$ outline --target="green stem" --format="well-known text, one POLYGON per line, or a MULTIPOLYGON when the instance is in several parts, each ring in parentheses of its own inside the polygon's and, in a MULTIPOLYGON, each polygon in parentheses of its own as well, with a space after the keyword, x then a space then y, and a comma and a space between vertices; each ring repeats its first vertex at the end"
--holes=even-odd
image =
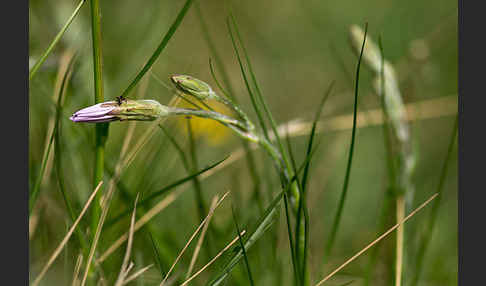
MULTIPOLYGON (((95 103, 99 103, 104 102, 103 86, 102 65, 101 21, 101 15, 100 11, 99 0, 90 0, 91 11, 92 41, 93 57, 94 75, 95 103)), ((95 126, 95 151, 94 170, 93 185, 96 186, 99 182, 103 180, 104 168, 104 148, 108 134, 108 123, 102 123, 95 126)), ((93 203, 91 229, 91 236, 95 235, 101 212, 100 200, 103 194, 101 189, 96 196, 93 203)))

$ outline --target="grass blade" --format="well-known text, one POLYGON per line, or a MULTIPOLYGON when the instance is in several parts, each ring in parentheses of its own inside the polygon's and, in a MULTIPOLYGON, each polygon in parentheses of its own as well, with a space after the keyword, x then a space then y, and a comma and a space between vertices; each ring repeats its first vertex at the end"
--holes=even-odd
POLYGON ((129 85, 123 92, 120 96, 127 97, 130 92, 138 83, 146 73, 152 66, 158 58, 167 45, 169 41, 172 37, 178 28, 185 16, 191 5, 195 1, 191 0, 187 0, 174 21, 160 43, 154 52, 145 64, 141 70, 135 77, 129 85))
POLYGON ((152 233, 149 230, 149 235, 155 259, 161 275, 162 276, 166 275, 164 273, 162 261, 160 257, 160 253, 158 248, 154 240, 152 233))
POLYGON ((341 217, 346 197, 348 186, 350 174, 352 163, 355 139, 356 129, 357 107, 358 99, 359 76, 361 61, 363 56, 363 52, 366 40, 368 24, 366 22, 365 27, 365 33, 359 57, 356 71, 355 90, 354 107, 353 118, 353 126, 351 140, 349 155, 343 187, 336 215, 333 224, 330 237, 328 244, 326 248, 326 255, 329 255, 332 249, 340 222, 341 217))
POLYGON ((236 217, 233 206, 232 207, 232 214, 234 223, 236 228, 240 246, 243 254, 244 259, 247 272, 249 281, 250 281, 250 285, 254 286, 254 282, 252 276, 250 267, 247 256, 243 241, 240 233, 240 229, 238 225, 236 217))
POLYGON ((227 96, 231 99, 235 101, 237 99, 232 95, 234 94, 233 89, 230 83, 229 77, 219 54, 213 41, 210 36, 207 25, 203 17, 199 2, 197 2, 193 5, 195 5, 196 14, 199 21, 201 30, 204 37, 207 43, 208 47, 212 54, 214 58, 216 64, 220 71, 221 71, 222 79, 228 89, 228 92, 225 92, 224 90, 217 80, 215 76, 214 71, 211 64, 211 59, 210 64, 211 72, 218 86, 221 90, 227 96))
POLYGON ((245 84, 251 100, 251 102, 257 116, 258 120, 263 132, 266 139, 269 140, 269 137, 267 129, 262 114, 258 105, 256 101, 255 95, 253 93, 248 81, 245 70, 242 63, 241 59, 236 42, 235 41, 234 37, 229 21, 229 19, 227 19, 227 26, 232 43, 240 68, 245 84))
POLYGON ((298 268, 299 270, 299 264, 296 257, 296 251, 294 247, 293 236, 291 228, 290 217, 288 207, 288 199, 287 194, 284 193, 284 203, 286 218, 286 222, 291 254, 292 264, 294 272, 294 277, 296 285, 301 285, 301 279, 298 268))
MULTIPOLYGON (((248 239, 245 244, 245 250, 247 251, 265 232, 271 225, 276 217, 277 209, 283 197, 285 190, 282 190, 274 199, 264 213, 260 218, 257 224, 256 228, 252 233, 248 239)), ((233 255, 230 261, 226 263, 223 269, 208 285, 220 285, 225 279, 229 273, 239 261, 243 257, 242 248, 238 252, 233 255)))
MULTIPOLYGON (((256 94, 258 99, 264 110, 270 122, 270 125, 275 135, 281 154, 284 156, 284 149, 280 139, 280 137, 277 131, 277 126, 273 117, 262 95, 253 70, 248 54, 244 45, 235 19, 232 13, 230 13, 230 18, 232 22, 239 42, 242 48, 251 78, 255 87, 256 94)), ((229 18, 228 21, 229 22, 229 18)))
POLYGON ((315 135, 317 123, 320 117, 324 104, 327 100, 332 90, 334 84, 333 80, 320 102, 320 103, 316 112, 308 142, 304 171, 301 182, 301 190, 296 219, 296 232, 295 236, 296 242, 296 253, 297 259, 302 268, 301 271, 302 271, 301 275, 302 279, 305 279, 308 238, 308 233, 309 229, 306 202, 306 190, 308 178, 310 163, 311 160, 313 143, 315 135), (303 223, 304 232, 302 233, 301 224, 303 223), (302 215, 304 216, 302 221, 302 215))
POLYGON ((44 63, 48 56, 52 51, 64 34, 74 19, 75 18, 86 1, 87 0, 81 0, 67 21, 58 33, 45 51, 37 61, 34 65, 29 72, 29 82, 30 82, 42 64, 44 63))

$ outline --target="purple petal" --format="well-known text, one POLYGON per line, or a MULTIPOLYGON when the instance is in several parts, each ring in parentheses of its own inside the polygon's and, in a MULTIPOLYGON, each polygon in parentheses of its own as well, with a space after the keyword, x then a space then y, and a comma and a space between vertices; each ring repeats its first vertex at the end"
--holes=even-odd
POLYGON ((87 107, 76 112, 69 118, 75 122, 92 122, 94 123, 99 122, 107 122, 119 119, 115 116, 108 114, 116 108, 115 102, 111 101, 110 102, 106 102, 87 107))
POLYGON ((94 123, 105 122, 109 122, 118 120, 118 117, 110 115, 100 116, 78 116, 74 115, 69 118, 74 122, 87 122, 94 123))
POLYGON ((117 107, 110 105, 106 104, 111 102, 106 102, 104 103, 100 103, 80 110, 74 113, 74 116, 102 116, 107 114, 117 107))

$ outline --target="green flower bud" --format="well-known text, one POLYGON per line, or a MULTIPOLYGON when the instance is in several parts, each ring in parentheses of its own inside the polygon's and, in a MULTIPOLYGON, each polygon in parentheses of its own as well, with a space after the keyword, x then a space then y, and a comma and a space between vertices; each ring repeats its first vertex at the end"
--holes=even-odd
POLYGON ((184 93, 194 96, 200 100, 212 99, 216 99, 220 98, 216 94, 208 84, 200 80, 188 75, 174 75, 170 77, 172 82, 173 82, 177 89, 184 93))

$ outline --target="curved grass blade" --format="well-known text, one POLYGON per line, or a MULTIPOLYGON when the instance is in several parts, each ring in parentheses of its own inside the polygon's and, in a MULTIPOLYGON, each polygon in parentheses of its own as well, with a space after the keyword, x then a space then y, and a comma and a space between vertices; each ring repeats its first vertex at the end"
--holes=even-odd
POLYGON ((267 128, 261 112, 256 101, 256 98, 249 84, 248 80, 238 49, 237 45, 235 41, 234 37, 229 21, 229 19, 227 19, 227 26, 232 43, 240 68, 245 84, 245 85, 250 96, 251 102, 257 116, 258 120, 263 132, 266 139, 270 141, 267 128))
POLYGON ((48 56, 52 51, 64 34, 74 19, 75 18, 86 1, 87 0, 81 0, 78 5, 73 12, 59 32, 55 37, 48 47, 35 64, 29 72, 29 82, 30 82, 42 64, 44 63, 48 56))
MULTIPOLYGON (((227 159, 229 157, 225 157, 225 158, 207 167, 202 169, 199 171, 181 179, 151 194, 147 197, 142 200, 138 203, 138 206, 144 206, 151 202, 155 198, 165 193, 182 184, 191 180, 195 177, 217 166, 227 159)), ((124 212, 107 222, 106 225, 108 226, 113 224, 128 214, 133 210, 133 207, 128 209, 124 212)))
POLYGON ((359 57, 356 71, 355 90, 354 106, 353 117, 353 124, 351 140, 349 155, 343 187, 336 215, 333 224, 330 237, 328 244, 326 248, 326 254, 329 255, 332 249, 340 222, 340 220, 344 206, 345 201, 347 192, 350 174, 352 163, 355 140, 356 128, 357 111, 358 97, 359 77, 360 67, 367 35, 368 23, 366 23, 364 37, 359 57))
POLYGON ((191 0, 187 0, 162 40, 152 55, 143 67, 142 69, 135 77, 129 85, 123 92, 120 96, 127 97, 130 92, 138 83, 145 74, 152 66, 158 58, 167 45, 169 41, 176 31, 184 18, 191 5, 195 1, 191 0))
MULTIPOLYGON (((229 17, 233 24, 236 34, 238 40, 242 48, 251 78, 253 83, 255 87, 257 98, 262 106, 270 122, 270 125, 277 141, 278 146, 282 156, 285 156, 284 151, 283 145, 282 145, 280 137, 277 131, 277 126, 275 121, 267 105, 265 100, 262 95, 251 64, 248 54, 244 45, 235 19, 231 12, 229 17)), ((229 23, 229 18, 228 21, 229 23)))

